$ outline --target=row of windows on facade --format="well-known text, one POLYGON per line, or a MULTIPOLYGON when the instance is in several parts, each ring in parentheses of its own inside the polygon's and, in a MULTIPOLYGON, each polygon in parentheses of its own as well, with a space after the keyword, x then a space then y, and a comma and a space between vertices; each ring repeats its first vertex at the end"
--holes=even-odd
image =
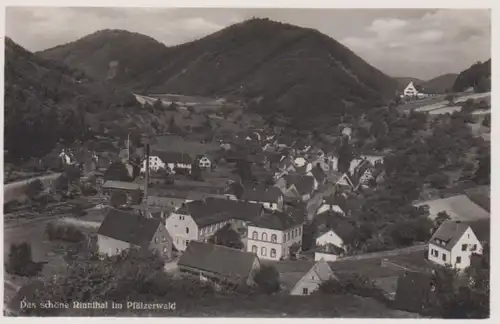
MULTIPOLYGON (((209 233, 213 232, 227 224, 229 222, 221 222, 223 223, 219 223, 209 226, 205 227, 201 229, 200 228, 199 234, 201 235, 205 233, 209 233)), ((183 215, 179 215, 179 220, 185 220, 185 216, 183 215)), ((189 234, 189 227, 186 227, 186 234, 189 234)))
MULTIPOLYGON (((296 228, 296 229, 290 232, 286 233, 283 234, 283 241, 286 241, 292 239, 301 235, 301 228, 296 228)), ((268 241, 268 237, 267 233, 263 232, 261 235, 261 241, 268 241)), ((257 240, 259 239, 257 231, 253 231, 252 234, 252 238, 253 240, 257 240)), ((271 238, 271 242, 276 244, 277 240, 277 235, 272 233, 271 238)))
MULTIPOLYGON (((267 256, 267 248, 265 247, 261 247, 261 256, 267 256)), ((270 257, 274 258, 275 256, 276 258, 276 249, 272 248, 271 247, 270 253, 270 257)), ((254 245, 252 247, 252 252, 256 254, 258 253, 258 247, 254 245)))

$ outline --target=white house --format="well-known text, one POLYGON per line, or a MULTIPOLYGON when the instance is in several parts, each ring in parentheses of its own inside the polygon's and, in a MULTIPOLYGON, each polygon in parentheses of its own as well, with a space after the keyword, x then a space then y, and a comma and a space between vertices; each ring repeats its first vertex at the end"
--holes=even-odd
POLYGON ((332 196, 328 196, 323 198, 323 202, 322 203, 316 212, 316 214, 320 214, 328 211, 332 211, 340 214, 345 215, 345 213, 343 209, 337 204, 336 197, 332 196))
POLYGON ((302 245, 303 226, 302 222, 291 215, 280 211, 266 211, 257 219, 249 223, 248 228, 247 247, 247 251, 255 253, 261 259, 278 260, 290 257, 290 247, 295 244, 302 245))
POLYGON ((429 242, 428 257, 429 260, 440 265, 444 266, 448 265, 454 268, 462 270, 470 266, 472 253, 478 254, 482 254, 482 245, 469 225, 460 221, 451 221, 445 221, 436 231, 429 242))
POLYGON ((205 155, 201 155, 198 160, 198 164, 200 168, 204 168, 206 169, 211 168, 212 163, 211 162, 209 158, 205 155))
POLYGON ((333 230, 331 229, 319 235, 316 239, 316 246, 324 246, 330 244, 331 244, 339 248, 344 248, 344 240, 333 230))
POLYGON ((412 80, 403 91, 403 96, 412 97, 417 96, 418 92, 419 93, 417 89, 416 89, 414 84, 412 80))
POLYGON ((165 225, 172 237, 175 248, 179 251, 184 251, 188 246, 190 241, 206 241, 219 229, 229 224, 236 228, 244 226, 250 221, 260 216, 262 209, 262 205, 248 203, 226 199, 212 198, 207 198, 204 200, 198 200, 187 202, 168 216, 165 225))
MULTIPOLYGON (((181 169, 185 170, 189 173, 191 172, 192 166, 193 161, 190 155, 179 152, 153 151, 149 157, 149 166, 150 170, 155 171, 168 168, 169 170, 174 171, 177 169, 181 169)), ((141 172, 144 173, 146 165, 145 159, 141 168, 141 172)))
POLYGON ((328 264, 325 260, 321 260, 316 262, 312 268, 297 282, 290 292, 291 295, 309 295, 316 291, 321 284, 331 279, 337 279, 334 273, 328 264))

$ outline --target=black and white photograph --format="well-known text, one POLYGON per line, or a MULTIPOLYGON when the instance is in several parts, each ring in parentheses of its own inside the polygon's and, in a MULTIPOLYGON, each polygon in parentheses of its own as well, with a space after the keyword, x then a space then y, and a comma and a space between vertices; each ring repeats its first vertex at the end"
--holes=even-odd
POLYGON ((122 317, 313 318, 490 319, 490 212, 492 8, 343 8, 137 7, 65 7, 5 6, 4 62, 3 247, 3 317, 122 317))

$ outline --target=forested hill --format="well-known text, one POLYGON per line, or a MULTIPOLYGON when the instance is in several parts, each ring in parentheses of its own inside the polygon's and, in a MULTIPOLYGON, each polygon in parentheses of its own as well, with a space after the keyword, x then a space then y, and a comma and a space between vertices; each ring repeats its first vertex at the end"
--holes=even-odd
POLYGON ((280 112, 287 117, 299 120, 309 120, 339 113, 351 104, 361 104, 367 106, 375 106, 394 96, 397 86, 395 81, 367 63, 349 49, 333 39, 315 30, 274 22, 267 19, 252 19, 229 27, 201 39, 174 47, 167 48, 137 36, 132 37, 128 32, 104 31, 72 43, 42 52, 41 56, 59 59, 64 56, 57 53, 71 53, 72 59, 63 59, 70 65, 83 67, 88 74, 103 66, 105 61, 128 67, 133 60, 142 71, 134 70, 128 79, 125 74, 113 81, 141 92, 158 93, 174 93, 194 95, 237 98, 247 102, 266 102, 266 109, 280 112), (110 42, 105 45, 109 47, 140 49, 140 51, 114 50, 105 51, 101 49, 91 52, 108 39, 110 33, 122 35, 120 43, 110 42))
POLYGON ((5 43, 5 133, 4 147, 8 154, 9 159, 16 161, 42 156, 54 148, 59 141, 65 144, 72 143, 77 140, 83 140, 90 135, 86 123, 86 117, 88 113, 105 110, 129 102, 132 96, 118 94, 99 82, 95 82, 86 77, 84 73, 60 63, 43 59, 26 50, 7 37, 5 43))
POLYGON ((491 90, 491 59, 484 62, 479 62, 473 65, 469 68, 461 72, 457 78, 453 86, 453 90, 458 92, 463 91, 472 86, 476 92, 486 92, 491 90))
POLYGON ((39 56, 45 58, 62 62, 70 66, 84 71, 91 77, 102 80, 112 80, 116 83, 128 83, 146 70, 154 69, 168 50, 165 45, 147 36, 141 34, 120 30, 114 30, 106 29, 88 35, 76 41, 61 45, 42 51, 35 53, 39 56))

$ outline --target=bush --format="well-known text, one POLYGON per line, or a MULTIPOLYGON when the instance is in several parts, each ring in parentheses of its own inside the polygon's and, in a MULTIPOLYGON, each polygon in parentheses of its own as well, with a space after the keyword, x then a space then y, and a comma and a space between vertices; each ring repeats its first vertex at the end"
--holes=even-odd
POLYGON ((268 265, 262 265, 260 269, 255 276, 255 281, 260 290, 268 294, 271 294, 280 290, 279 272, 277 271, 275 267, 268 265))
POLYGON ((9 273, 21 276, 27 276, 29 277, 37 275, 42 269, 42 264, 33 262, 32 257, 31 247, 28 243, 24 242, 20 244, 12 244, 10 247, 10 251, 8 257, 8 261, 6 265, 6 271, 9 273))
POLYGON ((71 242, 80 242, 86 239, 86 236, 83 231, 76 227, 72 225, 59 224, 55 224, 51 222, 51 223, 47 224, 46 229, 46 233, 49 240, 59 240, 71 242))

